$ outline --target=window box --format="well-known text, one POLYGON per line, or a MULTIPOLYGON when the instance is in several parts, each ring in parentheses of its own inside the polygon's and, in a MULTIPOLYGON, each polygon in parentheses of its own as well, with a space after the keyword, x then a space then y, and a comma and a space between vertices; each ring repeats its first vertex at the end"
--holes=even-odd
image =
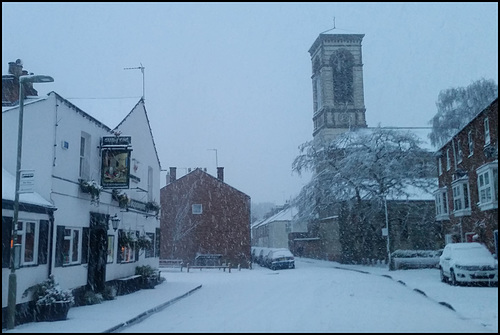
POLYGON ((126 193, 118 190, 117 189, 113 189, 112 192, 112 199, 118 202, 120 208, 128 208, 129 202, 130 204, 130 199, 126 193))
POLYGON ((99 203, 100 192, 102 191, 102 187, 98 183, 93 180, 88 181, 83 179, 79 179, 80 190, 84 193, 89 193, 91 196, 91 203, 94 203, 98 205, 99 203))

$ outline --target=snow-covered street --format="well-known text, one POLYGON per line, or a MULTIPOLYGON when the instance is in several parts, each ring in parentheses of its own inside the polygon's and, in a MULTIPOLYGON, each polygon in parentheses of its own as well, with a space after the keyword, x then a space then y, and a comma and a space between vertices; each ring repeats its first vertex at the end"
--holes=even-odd
POLYGON ((253 270, 234 271, 230 274, 215 270, 183 272, 166 272, 167 284, 178 281, 199 282, 204 286, 194 294, 153 315, 142 322, 127 328, 122 332, 498 332, 498 287, 454 287, 440 282, 438 269, 428 269, 388 271, 385 267, 346 266, 333 262, 296 258, 296 269, 275 271, 255 265, 253 270), (439 302, 444 302, 453 307, 454 311, 439 302))

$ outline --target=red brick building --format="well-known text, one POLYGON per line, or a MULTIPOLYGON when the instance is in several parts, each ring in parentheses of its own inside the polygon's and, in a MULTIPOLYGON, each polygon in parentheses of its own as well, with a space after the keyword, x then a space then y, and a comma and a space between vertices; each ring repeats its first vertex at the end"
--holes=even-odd
POLYGON ((437 152, 439 187, 435 192, 436 210, 436 220, 441 221, 446 243, 478 241, 485 244, 490 250, 498 255, 498 99, 496 99, 482 111, 462 129, 437 152))
POLYGON ((186 263, 203 265, 210 261, 210 265, 221 263, 230 263, 235 266, 247 267, 250 260, 251 244, 250 224, 251 220, 251 200, 249 196, 234 188, 224 182, 223 167, 217 167, 217 178, 198 168, 178 179, 176 177, 176 168, 170 168, 170 183, 160 189, 161 213, 160 224, 161 228, 160 251, 160 259, 181 259, 186 263))

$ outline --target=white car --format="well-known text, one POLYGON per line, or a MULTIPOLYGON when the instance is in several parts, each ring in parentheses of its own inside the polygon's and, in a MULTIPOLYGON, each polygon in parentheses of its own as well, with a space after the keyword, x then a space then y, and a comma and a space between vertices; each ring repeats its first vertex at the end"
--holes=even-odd
POLYGON ((449 282, 453 285, 457 285, 461 283, 486 283, 491 286, 498 285, 498 262, 484 245, 476 242, 469 243, 451 243, 446 245, 440 258, 439 263, 441 282, 449 282))

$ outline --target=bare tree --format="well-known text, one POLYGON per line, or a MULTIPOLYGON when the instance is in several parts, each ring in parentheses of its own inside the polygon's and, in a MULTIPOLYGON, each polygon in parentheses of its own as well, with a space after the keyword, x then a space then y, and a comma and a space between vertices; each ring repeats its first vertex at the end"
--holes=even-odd
POLYGON ((490 104, 494 99, 498 97, 498 85, 492 80, 481 79, 473 82, 468 87, 459 87, 447 89, 440 92, 436 103, 437 109, 437 114, 428 122, 432 126, 432 130, 429 136, 432 145, 439 147, 443 145, 462 128, 468 123, 480 112, 490 104))
POLYGON ((390 129, 385 129, 378 127, 347 132, 340 135, 329 143, 324 145, 319 145, 312 141, 304 143, 299 149, 301 153, 292 164, 293 171, 299 174, 307 170, 314 173, 312 180, 302 189, 299 195, 293 202, 299 209, 300 219, 313 220, 331 210, 337 211, 328 215, 340 215, 348 224, 340 229, 345 232, 344 245, 344 254, 349 254, 356 259, 362 256, 364 248, 368 248, 376 243, 373 237, 379 229, 378 222, 384 222, 384 203, 387 198, 408 198, 412 196, 415 189, 430 193, 436 188, 435 162, 431 152, 421 148, 422 142, 413 132, 390 129))

